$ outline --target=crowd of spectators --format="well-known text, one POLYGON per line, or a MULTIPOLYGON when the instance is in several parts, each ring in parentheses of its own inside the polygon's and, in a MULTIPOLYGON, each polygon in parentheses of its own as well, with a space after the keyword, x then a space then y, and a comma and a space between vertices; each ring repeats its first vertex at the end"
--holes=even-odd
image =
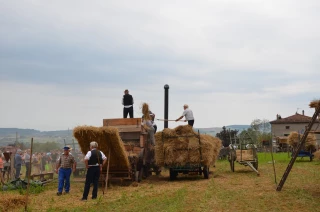
MULTIPOLYGON (((30 149, 22 150, 17 148, 9 151, 14 154, 14 161, 15 177, 16 179, 21 178, 26 179, 30 172, 30 175, 36 174, 40 174, 50 172, 54 172, 56 165, 56 163, 63 151, 62 149, 58 149, 52 150, 48 152, 36 152, 32 153, 32 158, 30 154, 31 153, 30 149), (25 173, 21 173, 22 166, 24 167, 25 173), (31 167, 31 173, 30 171, 31 167)), ((4 155, 0 150, 0 169, 1 175, 2 177, 5 170, 5 166, 9 166, 10 162, 5 160, 4 155)), ((84 159, 84 155, 78 150, 74 150, 73 151, 71 147, 70 152, 74 157, 77 163, 81 163, 84 159)), ((2 178, 0 178, 1 183, 2 178)))

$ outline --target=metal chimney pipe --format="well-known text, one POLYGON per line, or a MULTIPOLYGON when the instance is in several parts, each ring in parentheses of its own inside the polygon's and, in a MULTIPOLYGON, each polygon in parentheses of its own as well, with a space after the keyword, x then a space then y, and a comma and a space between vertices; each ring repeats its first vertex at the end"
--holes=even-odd
MULTIPOLYGON (((169 96, 169 85, 167 84, 165 85, 164 86, 164 91, 165 89, 164 96, 164 119, 167 120, 168 120, 168 112, 169 96)), ((168 121, 164 121, 164 128, 168 128, 168 121)))

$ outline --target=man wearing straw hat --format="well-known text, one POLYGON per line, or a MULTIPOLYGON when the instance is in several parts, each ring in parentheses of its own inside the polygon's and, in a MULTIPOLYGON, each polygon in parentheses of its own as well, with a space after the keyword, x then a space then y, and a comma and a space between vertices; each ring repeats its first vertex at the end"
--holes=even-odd
POLYGON ((181 116, 177 119, 175 120, 176 122, 180 120, 185 116, 185 118, 186 120, 184 121, 188 121, 188 125, 193 126, 194 124, 194 120, 193 113, 191 109, 188 108, 190 107, 186 104, 182 107, 184 107, 184 111, 182 115, 183 116, 181 116))
POLYGON ((130 95, 128 90, 127 88, 124 92, 124 95, 122 101, 123 107, 124 105, 123 112, 123 118, 127 118, 127 117, 129 113, 130 118, 134 118, 133 113, 133 107, 134 101, 132 95, 130 95))
POLYGON ((102 171, 102 167, 105 165, 107 158, 102 151, 97 150, 98 146, 98 143, 94 141, 93 140, 90 144, 90 151, 88 151, 84 159, 85 164, 87 169, 86 180, 83 194, 82 201, 86 201, 90 190, 90 187, 91 183, 93 184, 92 199, 96 199, 97 197, 98 187, 98 183, 100 175, 102 171))
POLYGON ((59 179, 58 190, 57 194, 58 196, 62 195, 63 188, 65 189, 65 193, 68 194, 70 190, 70 178, 72 170, 74 172, 76 167, 75 166, 75 161, 73 156, 69 154, 69 146, 68 148, 67 146, 63 148, 64 152, 57 161, 56 168, 56 170, 55 170, 59 177, 57 178, 59 179))

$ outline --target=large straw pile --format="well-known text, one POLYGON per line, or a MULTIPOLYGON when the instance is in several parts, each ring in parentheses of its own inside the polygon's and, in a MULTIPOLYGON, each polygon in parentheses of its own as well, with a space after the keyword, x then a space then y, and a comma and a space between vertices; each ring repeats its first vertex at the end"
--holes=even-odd
MULTIPOLYGON (((311 150, 315 150, 316 148, 316 138, 314 134, 313 133, 309 133, 308 135, 304 146, 303 149, 307 151, 311 150)), ((302 135, 297 132, 291 132, 289 136, 288 137, 288 141, 289 145, 290 145, 294 148, 296 148, 297 147, 299 143, 301 138, 302 138, 302 135), (300 140, 299 138, 300 136, 300 140)))
POLYGON ((317 108, 318 105, 320 105, 320 99, 318 100, 313 100, 312 103, 311 101, 309 105, 310 107, 311 108, 317 108))
POLYGON ((314 158, 319 161, 320 161, 320 150, 316 151, 318 152, 312 153, 314 154, 314 158))
POLYGON ((119 135, 118 129, 114 127, 104 127, 82 126, 77 126, 73 131, 74 137, 77 139, 83 153, 86 154, 90 149, 90 142, 95 141, 99 144, 98 148, 108 157, 109 150, 110 148, 110 168, 129 169, 129 163, 127 155, 122 141, 119 135))
POLYGON ((214 137, 209 135, 200 135, 200 145, 199 144, 199 138, 195 136, 199 134, 194 132, 192 127, 188 125, 183 126, 179 126, 174 129, 170 129, 166 128, 161 132, 156 133, 155 137, 156 141, 155 152, 155 158, 157 166, 182 166, 186 164, 199 164, 201 161, 203 165, 210 165, 214 163, 218 157, 221 146, 222 143, 220 139, 214 137), (178 137, 181 136, 188 136, 191 135, 194 137, 178 137), (201 145, 201 149, 202 161, 200 154, 200 147, 201 145))

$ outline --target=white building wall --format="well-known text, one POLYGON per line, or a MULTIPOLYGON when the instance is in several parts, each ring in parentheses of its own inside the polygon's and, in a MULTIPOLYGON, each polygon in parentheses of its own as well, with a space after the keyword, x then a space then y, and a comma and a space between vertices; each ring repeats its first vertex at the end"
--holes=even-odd
MULTIPOLYGON (((295 124, 272 124, 271 127, 271 131, 273 136, 285 136, 291 134, 289 133, 295 131, 297 132, 304 133, 305 129, 308 125, 308 123, 302 124, 304 123, 299 123, 295 124), (286 129, 286 126, 289 126, 289 129, 286 129)), ((312 128, 313 131, 320 131, 320 125, 319 123, 315 123, 312 128)), ((320 134, 316 134, 317 142, 319 146, 320 144, 320 134)))

